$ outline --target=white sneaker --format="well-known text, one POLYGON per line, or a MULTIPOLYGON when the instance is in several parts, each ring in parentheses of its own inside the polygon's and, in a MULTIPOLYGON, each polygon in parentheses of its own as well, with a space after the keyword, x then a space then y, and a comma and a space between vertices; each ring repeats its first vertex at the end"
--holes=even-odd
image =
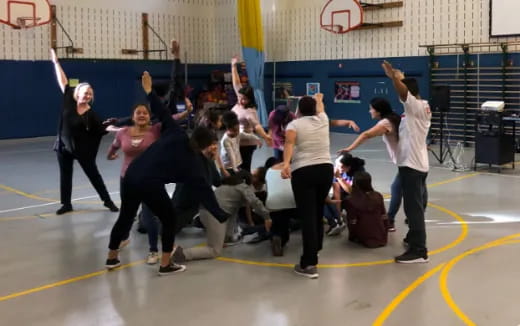
POLYGON ((146 263, 150 265, 154 265, 158 263, 159 259, 159 257, 158 252, 149 252, 148 256, 147 257, 146 263))
POLYGON ((332 228, 327 232, 327 236, 335 236, 339 235, 343 231, 340 225, 338 224, 332 228))

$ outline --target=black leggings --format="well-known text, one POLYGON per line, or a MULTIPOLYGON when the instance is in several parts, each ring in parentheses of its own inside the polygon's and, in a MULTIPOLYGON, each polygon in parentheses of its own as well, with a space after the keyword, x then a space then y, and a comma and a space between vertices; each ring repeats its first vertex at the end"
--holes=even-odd
POLYGON ((317 253, 322 249, 323 239, 323 212, 325 199, 331 187, 333 178, 333 164, 319 164, 300 168, 292 172, 291 182, 297 208, 298 214, 302 221, 303 253, 300 260, 300 265, 303 269, 308 266, 316 266, 318 261, 317 253))
POLYGON ((89 180, 96 190, 101 199, 105 202, 112 202, 103 180, 97 168, 95 156, 92 158, 80 158, 65 150, 63 150, 57 153, 60 170, 60 192, 61 204, 66 205, 71 205, 73 170, 74 159, 77 159, 78 162, 87 176, 89 180))
POLYGON ((251 167, 253 154, 257 147, 256 145, 249 145, 247 146, 240 146, 240 152, 242 159, 242 163, 240 166, 240 168, 246 171, 251 172, 251 167))
POLYGON ((174 209, 163 182, 147 181, 143 183, 136 184, 124 179, 121 186, 121 194, 122 202, 119 216, 112 230, 110 238, 109 249, 114 250, 118 249, 121 241, 126 239, 130 231, 141 202, 148 206, 154 215, 158 217, 162 224, 162 232, 161 236, 162 244, 162 251, 167 253, 172 251, 174 242, 176 218, 174 209))

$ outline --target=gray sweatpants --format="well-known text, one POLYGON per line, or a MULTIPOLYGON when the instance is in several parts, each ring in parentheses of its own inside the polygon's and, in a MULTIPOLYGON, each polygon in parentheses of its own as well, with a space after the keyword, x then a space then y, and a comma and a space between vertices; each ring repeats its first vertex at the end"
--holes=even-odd
POLYGON ((206 246, 189 248, 184 250, 184 254, 187 260, 212 259, 217 257, 221 254, 224 244, 228 221, 221 223, 210 213, 202 207, 200 210, 200 219, 205 228, 207 240, 206 246))

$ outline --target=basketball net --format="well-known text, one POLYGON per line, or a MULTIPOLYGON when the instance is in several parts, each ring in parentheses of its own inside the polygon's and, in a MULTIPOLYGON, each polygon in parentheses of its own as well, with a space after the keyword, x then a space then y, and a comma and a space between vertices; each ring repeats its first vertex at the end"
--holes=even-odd
POLYGON ((16 21, 18 26, 21 33, 22 38, 27 39, 34 39, 35 37, 35 31, 34 27, 37 26, 38 21, 42 18, 38 17, 18 17, 16 21))

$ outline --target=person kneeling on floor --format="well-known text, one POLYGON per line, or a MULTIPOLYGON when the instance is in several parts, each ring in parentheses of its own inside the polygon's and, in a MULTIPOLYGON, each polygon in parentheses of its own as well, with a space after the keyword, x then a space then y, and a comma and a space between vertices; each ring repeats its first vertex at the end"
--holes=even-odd
POLYGON ((185 249, 179 246, 175 249, 172 259, 175 263, 179 263, 191 260, 210 259, 218 257, 221 253, 224 246, 227 224, 237 217, 238 210, 245 204, 249 204, 253 210, 264 218, 266 230, 270 230, 272 222, 268 211, 263 204, 255 195, 251 185, 251 175, 246 171, 241 171, 222 180, 222 185, 215 190, 215 195, 219 204, 222 209, 231 215, 227 222, 221 223, 208 211, 202 207, 200 211, 200 219, 206 230, 207 240, 207 244, 202 247, 196 247, 185 249))

